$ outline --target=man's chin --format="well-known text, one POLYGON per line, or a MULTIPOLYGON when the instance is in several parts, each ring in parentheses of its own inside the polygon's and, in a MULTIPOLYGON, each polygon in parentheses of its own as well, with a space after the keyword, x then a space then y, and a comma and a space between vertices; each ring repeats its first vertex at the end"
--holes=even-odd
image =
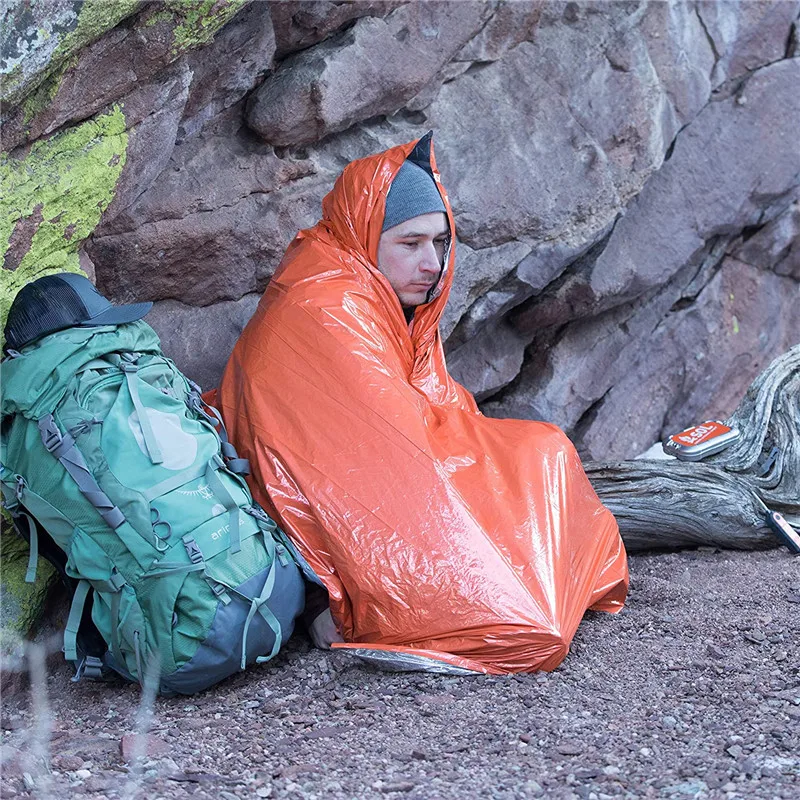
POLYGON ((405 308, 412 308, 425 303, 426 301, 429 289, 426 289, 418 291, 412 291, 404 292, 398 295, 402 306, 405 308))

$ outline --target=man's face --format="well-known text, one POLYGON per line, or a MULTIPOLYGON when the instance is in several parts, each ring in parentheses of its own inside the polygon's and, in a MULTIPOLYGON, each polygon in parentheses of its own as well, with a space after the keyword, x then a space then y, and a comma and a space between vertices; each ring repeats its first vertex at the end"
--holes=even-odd
POLYGON ((449 231, 446 214, 442 212, 434 212, 415 217, 385 231, 380 237, 378 251, 378 268, 388 280, 404 308, 417 306, 425 302, 428 291, 437 283, 442 267, 449 231))

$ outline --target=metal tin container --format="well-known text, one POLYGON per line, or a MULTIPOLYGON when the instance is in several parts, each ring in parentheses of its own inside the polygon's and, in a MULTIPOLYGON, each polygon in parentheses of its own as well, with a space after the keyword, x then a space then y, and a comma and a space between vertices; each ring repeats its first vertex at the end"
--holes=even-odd
POLYGON ((717 420, 710 420, 686 429, 669 437, 662 445, 664 452, 685 461, 698 461, 720 452, 739 438, 740 434, 739 430, 726 425, 722 422, 717 420))

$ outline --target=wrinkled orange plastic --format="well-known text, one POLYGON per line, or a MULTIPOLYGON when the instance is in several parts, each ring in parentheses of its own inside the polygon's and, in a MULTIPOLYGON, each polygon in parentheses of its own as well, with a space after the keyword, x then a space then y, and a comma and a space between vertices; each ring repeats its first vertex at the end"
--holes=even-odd
MULTIPOLYGON (((375 266, 387 191, 415 141, 349 164, 323 202, 323 220, 294 239, 229 360, 217 398, 232 440, 251 464, 250 486, 256 499, 276 517, 330 592, 332 612, 346 642, 441 655, 443 661, 490 673, 554 669, 563 659, 585 610, 620 611, 627 592, 626 554, 613 515, 599 503, 570 441, 553 424, 483 417, 471 395, 448 375, 438 326, 453 280, 454 254, 450 254, 436 299, 418 308, 410 330, 393 289, 375 266)), ((454 238, 454 223, 447 196, 439 184, 454 238)), ((431 167, 439 181, 431 149, 431 167)))

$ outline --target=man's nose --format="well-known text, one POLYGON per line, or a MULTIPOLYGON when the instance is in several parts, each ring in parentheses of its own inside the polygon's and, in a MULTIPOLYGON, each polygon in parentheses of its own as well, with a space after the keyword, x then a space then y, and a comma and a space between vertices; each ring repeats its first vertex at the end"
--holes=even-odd
POLYGON ((425 272, 438 273, 442 267, 439 259, 439 255, 434 244, 432 243, 424 245, 420 267, 425 272))

